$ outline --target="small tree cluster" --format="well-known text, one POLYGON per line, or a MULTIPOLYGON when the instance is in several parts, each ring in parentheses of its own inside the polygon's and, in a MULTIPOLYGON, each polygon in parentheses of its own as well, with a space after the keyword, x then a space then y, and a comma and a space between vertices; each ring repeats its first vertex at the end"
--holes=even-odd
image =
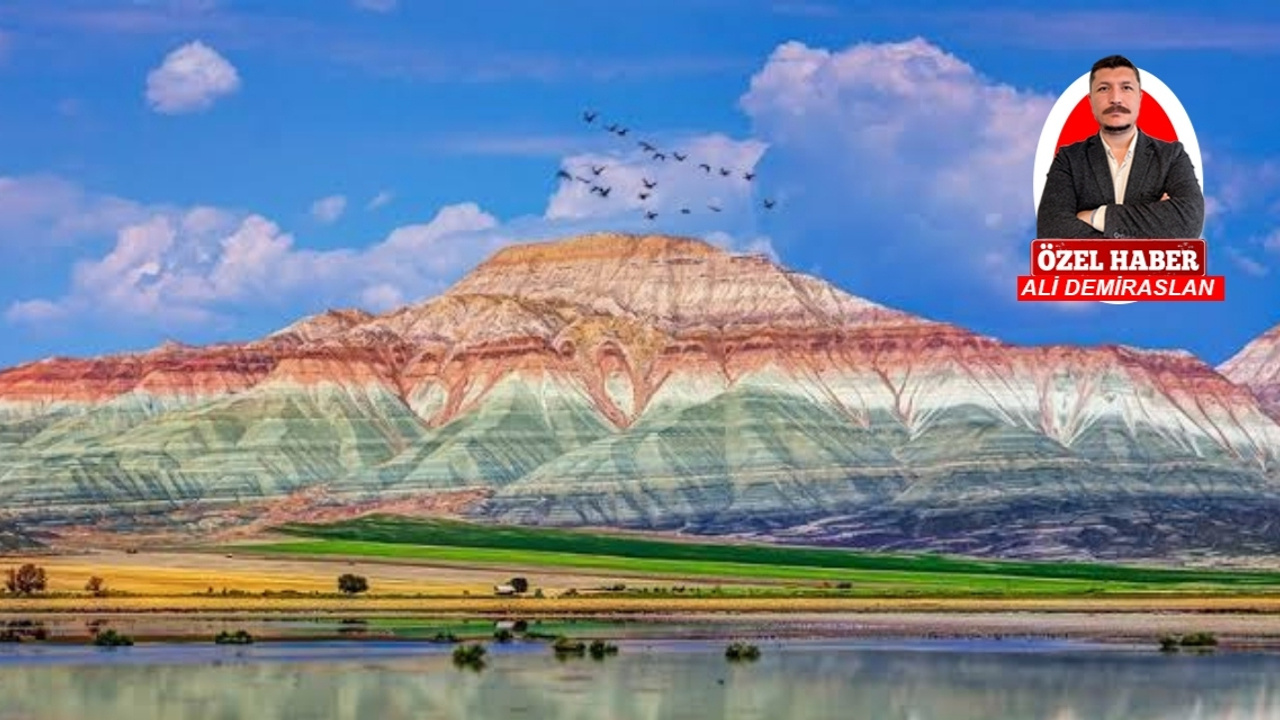
POLYGON ((348 573, 341 575, 338 579, 338 589, 342 592, 349 595, 353 595, 367 591, 369 587, 366 577, 348 573))
POLYGON ((96 576, 92 576, 86 583, 85 590, 97 597, 105 596, 107 592, 106 584, 103 578, 96 576))
POLYGON ((28 595, 43 591, 47 588, 47 576, 44 568, 28 563, 16 569, 10 568, 7 573, 6 588, 10 594, 28 595))

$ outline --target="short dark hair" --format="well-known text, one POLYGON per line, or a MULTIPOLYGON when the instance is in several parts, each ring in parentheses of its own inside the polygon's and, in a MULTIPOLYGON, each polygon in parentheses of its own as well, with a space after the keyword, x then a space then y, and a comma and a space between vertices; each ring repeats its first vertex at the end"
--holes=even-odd
POLYGON ((1091 69, 1089 81, 1091 91, 1095 75, 1098 70, 1124 67, 1128 67, 1134 71, 1139 87, 1141 86, 1141 80, 1139 72, 1135 65, 1129 60, 1123 56, 1119 55, 1113 55, 1101 59, 1094 63, 1091 69))

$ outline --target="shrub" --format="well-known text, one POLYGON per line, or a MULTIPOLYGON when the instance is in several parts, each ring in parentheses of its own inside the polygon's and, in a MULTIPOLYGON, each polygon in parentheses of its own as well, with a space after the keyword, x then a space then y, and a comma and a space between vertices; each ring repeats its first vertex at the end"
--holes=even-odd
POLYGON ((494 636, 495 640, 501 643, 506 643, 511 641, 515 638, 513 634, 510 630, 503 628, 495 631, 494 636))
POLYGON ((744 660, 753 661, 759 658, 760 652, 758 648, 754 645, 739 642, 735 642, 728 646, 725 654, 727 659, 734 661, 744 660))
POLYGON ((1212 634, 1207 632, 1197 632, 1182 637, 1180 643, 1184 647, 1206 647, 1215 646, 1219 643, 1212 634))
POLYGON ((483 668, 485 664, 483 659, 486 653, 486 649, 481 644, 471 644, 456 647, 453 653, 453 661, 456 666, 461 667, 466 667, 477 671, 483 668))
POLYGON ((223 631, 219 633, 215 638, 215 643, 219 644, 242 645, 253 644, 253 637, 246 630, 237 630, 234 634, 223 631))
POLYGON ((27 595, 45 590, 47 586, 47 576, 44 568, 28 563, 16 569, 9 569, 6 581, 6 588, 9 593, 27 595))
POLYGON ((612 655, 617 654, 618 650, 617 646, 600 640, 594 640, 590 645, 588 650, 594 659, 601 659, 608 655, 612 655))
POLYGON ((345 594, 352 595, 367 591, 369 587, 366 577, 348 573, 341 575, 338 579, 338 589, 345 594))
POLYGON ((86 583, 85 590, 95 596, 100 597, 105 596, 107 591, 105 581, 100 576, 92 576, 86 583))
POLYGON ((558 655, 581 654, 586 651, 586 645, 583 641, 575 640, 571 640, 564 636, 558 636, 553 645, 553 652, 558 655))
POLYGON ((515 577, 510 580, 508 584, 513 588, 516 593, 522 594, 528 591, 529 585, 528 580, 523 577, 515 577))
POLYGON ((113 629, 108 629, 96 633, 92 644, 97 646, 108 647, 131 646, 134 644, 132 639, 127 636, 119 634, 113 629))

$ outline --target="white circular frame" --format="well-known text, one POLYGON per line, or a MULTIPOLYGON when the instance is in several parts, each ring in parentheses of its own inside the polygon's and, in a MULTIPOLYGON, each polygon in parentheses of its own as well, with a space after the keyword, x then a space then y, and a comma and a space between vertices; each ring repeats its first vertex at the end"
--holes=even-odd
MULTIPOLYGON (((1047 177, 1047 173, 1054 159, 1058 141, 1067 120, 1081 100, 1090 94, 1089 73, 1085 73, 1068 87, 1060 96, 1048 115, 1042 129, 1034 161, 1033 194, 1033 215, 1038 213, 1040 202, 1047 177)), ((1204 184, 1200 149, 1190 119, 1181 103, 1169 88, 1155 76, 1139 67, 1141 89, 1160 105, 1169 119, 1178 141, 1182 143, 1191 160, 1197 180, 1203 194, 1204 184)), ((1129 304, 1137 301, 1099 301, 1108 304, 1129 304)))

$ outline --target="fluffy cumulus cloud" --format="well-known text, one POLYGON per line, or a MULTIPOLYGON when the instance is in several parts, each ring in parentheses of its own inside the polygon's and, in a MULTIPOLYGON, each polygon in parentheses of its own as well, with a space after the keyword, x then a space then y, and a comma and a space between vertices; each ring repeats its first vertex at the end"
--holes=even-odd
POLYGON ((561 170, 571 177, 561 179, 559 189, 550 200, 545 215, 550 220, 608 218, 623 215, 643 216, 650 211, 657 214, 655 218, 678 219, 691 223, 726 222, 725 218, 736 220, 755 213, 757 200, 752 176, 766 146, 757 140, 735 140, 716 134, 663 143, 635 139, 636 146, 625 151, 574 155, 561 162, 561 170), (650 143, 652 150, 638 146, 642 142, 650 143))
POLYGON ((219 99, 237 91, 242 83, 236 68, 214 49, 199 41, 193 41, 169 53, 160 66, 152 70, 147 77, 146 97, 151 108, 157 112, 165 114, 176 114, 196 112, 208 109, 219 99))
MULTIPOLYGON (((739 102, 754 128, 751 138, 734 138, 721 134, 673 137, 639 128, 601 148, 566 157, 557 165, 565 174, 540 215, 500 220, 472 202, 448 206, 419 223, 396 228, 369 243, 336 250, 315 251, 266 216, 209 209, 159 209, 68 200, 41 212, 52 217, 60 207, 74 207, 81 218, 116 213, 121 225, 111 252, 78 265, 63 298, 33 298, 9 307, 10 320, 38 320, 91 312, 184 322, 294 300, 310 311, 351 303, 379 311, 433 294, 502 246, 593 231, 654 232, 702 237, 731 251, 763 254, 799 268, 853 266, 840 283, 872 298, 910 273, 946 283, 955 271, 967 272, 1002 297, 1012 296, 1012 276, 1022 272, 1035 218, 1031 199, 1034 148, 1053 99, 988 81, 963 61, 920 39, 902 43, 857 45, 835 52, 794 43, 783 44, 768 58, 739 102)), ((347 205, 345 200, 315 207, 318 218, 335 218, 347 205)), ((365 205, 371 209, 389 202, 391 193, 381 193, 365 205)), ((5 191, 0 184, 0 219, 4 216, 5 191)))
POLYGON ((341 195, 332 195, 315 201, 312 205, 310 211, 313 218, 322 223, 328 224, 336 221, 346 209, 347 199, 341 195))
POLYGON ((24 245, 64 244, 112 233, 121 226, 146 218, 154 210, 141 203, 112 195, 93 193, 61 177, 46 175, 0 176, 0 244, 20 243, 24 245))
POLYGON ((917 262, 939 268, 991 274, 1003 289, 1021 267, 1034 226, 1032 186, 1035 145, 1055 98, 1022 91, 984 78, 972 66, 920 38, 901 43, 861 44, 836 52, 791 42, 777 48, 739 102, 752 121, 755 133, 770 148, 759 169, 788 210, 791 232, 817 238, 838 238, 848 252, 867 268, 869 281, 891 265, 876 268, 874 260, 889 258, 899 272, 917 262))
POLYGON ((113 249, 101 258, 80 263, 73 272, 70 291, 60 299, 32 299, 12 304, 7 311, 9 321, 32 322, 64 317, 102 317, 144 319, 168 328, 234 315, 238 309, 280 306, 303 299, 331 305, 356 301, 379 311, 441 288, 442 279, 476 263, 512 238, 504 234, 497 220, 472 203, 443 208, 429 221, 396 229, 384 239, 365 248, 317 251, 298 246, 294 236, 269 219, 257 214, 239 214, 215 208, 200 207, 178 212, 164 212, 120 228, 113 249))

